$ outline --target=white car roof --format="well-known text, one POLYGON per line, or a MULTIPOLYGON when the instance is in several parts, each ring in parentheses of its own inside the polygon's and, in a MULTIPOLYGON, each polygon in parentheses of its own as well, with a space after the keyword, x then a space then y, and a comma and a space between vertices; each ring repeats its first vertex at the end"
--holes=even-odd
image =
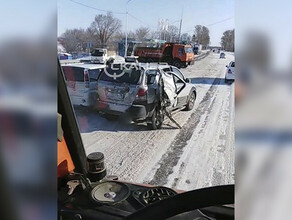
POLYGON ((105 65, 103 64, 97 64, 81 63, 70 63, 66 64, 62 64, 62 66, 78 67, 80 68, 91 69, 101 69, 105 67, 105 65))
POLYGON ((138 65, 144 68, 145 70, 150 69, 159 69, 170 68, 170 65, 166 64, 167 65, 155 63, 139 63, 138 65))

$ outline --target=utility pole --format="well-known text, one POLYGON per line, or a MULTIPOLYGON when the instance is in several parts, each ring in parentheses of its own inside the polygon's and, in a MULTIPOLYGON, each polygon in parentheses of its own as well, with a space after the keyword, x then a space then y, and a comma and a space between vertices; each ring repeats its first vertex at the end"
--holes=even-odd
POLYGON ((183 8, 182 7, 182 12, 180 22, 179 35, 178 41, 180 42, 181 33, 182 23, 183 12, 183 8))
POLYGON ((128 56, 127 55, 127 41, 128 29, 127 31, 128 27, 127 28, 128 24, 128 12, 126 8, 126 30, 125 45, 125 52, 124 57, 128 56))
POLYGON ((128 56, 127 55, 128 44, 127 46, 128 43, 127 39, 128 37, 127 38, 128 35, 128 3, 132 0, 128 0, 126 4, 126 30, 125 45, 125 52, 124 57, 128 56))

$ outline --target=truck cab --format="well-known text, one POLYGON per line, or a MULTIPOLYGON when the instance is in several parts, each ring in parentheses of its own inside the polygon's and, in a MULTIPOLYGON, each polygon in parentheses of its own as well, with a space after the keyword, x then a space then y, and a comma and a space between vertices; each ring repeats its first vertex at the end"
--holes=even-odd
POLYGON ((108 58, 107 49, 100 48, 96 48, 92 50, 91 55, 91 60, 97 63, 101 63, 102 64, 106 63, 106 62, 108 58))
POLYGON ((185 67, 194 63, 194 55, 193 50, 191 46, 192 45, 174 44, 173 47, 173 53, 172 51, 173 57, 173 66, 175 66, 178 68, 185 67))

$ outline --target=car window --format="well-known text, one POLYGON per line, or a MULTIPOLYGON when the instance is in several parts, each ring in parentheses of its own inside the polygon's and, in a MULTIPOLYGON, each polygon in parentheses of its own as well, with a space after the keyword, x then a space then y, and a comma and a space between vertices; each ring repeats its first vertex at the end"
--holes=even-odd
POLYGON ((177 83, 184 83, 182 80, 175 75, 173 75, 174 78, 174 82, 177 83))
POLYGON ((102 69, 101 73, 100 80, 109 82, 124 83, 134 84, 138 84, 141 74, 141 70, 135 67, 127 68, 122 67, 121 69, 119 64, 117 64, 112 67, 108 67, 104 69, 102 69))
POLYGON ((90 69, 89 71, 88 69, 90 80, 91 81, 97 81, 98 75, 99 77, 100 69, 90 69))
POLYGON ((184 83, 180 78, 173 74, 173 76, 176 88, 176 93, 178 94, 180 92, 184 85, 184 83))
POLYGON ((65 66, 64 65, 63 70, 65 75, 65 79, 68 81, 84 82, 84 68, 77 67, 65 66))
POLYGON ((235 62, 231 62, 231 66, 230 64, 231 67, 235 67, 235 62))
POLYGON ((155 81, 156 76, 158 71, 156 70, 147 70, 146 74, 147 78, 146 76, 147 80, 147 84, 149 85, 154 83, 155 81))
POLYGON ((164 68, 163 71, 166 72, 171 72, 171 70, 168 66, 167 68, 164 68))
POLYGON ((172 66, 172 71, 176 74, 183 79, 185 79, 183 75, 177 68, 173 67, 172 66))
POLYGON ((193 53, 193 49, 190 47, 186 47, 185 50, 186 53, 193 53))
POLYGON ((179 48, 178 50, 179 54, 183 54, 184 53, 184 49, 183 48, 179 48))
POLYGON ((153 74, 153 75, 157 75, 157 71, 158 72, 155 68, 155 70, 148 70, 146 71, 146 75, 153 74))

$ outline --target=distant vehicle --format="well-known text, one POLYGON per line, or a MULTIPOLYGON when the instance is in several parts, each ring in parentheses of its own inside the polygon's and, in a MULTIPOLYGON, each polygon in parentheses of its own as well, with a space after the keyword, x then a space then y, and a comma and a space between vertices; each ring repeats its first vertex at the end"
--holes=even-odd
POLYGON ((225 58, 225 53, 221 52, 220 54, 220 58, 225 58))
POLYGON ((72 60, 72 55, 68 53, 58 53, 58 56, 59 60, 72 60))
POLYGON ((130 63, 138 63, 138 57, 136 56, 126 56, 125 58, 125 62, 130 63))
POLYGON ((178 109, 185 109, 190 110, 194 107, 194 103, 196 98, 196 90, 193 84, 189 83, 190 81, 184 77, 182 73, 175 67, 167 65, 161 65, 157 64, 153 65, 128 63, 123 67, 118 64, 107 67, 101 72, 98 81, 98 96, 97 109, 105 113, 108 119, 114 119, 121 115, 125 115, 135 122, 140 121, 146 121, 149 129, 159 129, 163 123, 164 117, 163 111, 161 109, 161 98, 165 93, 169 98, 169 105, 166 111, 171 112, 178 109), (121 77, 111 77, 110 75, 114 76, 114 74, 121 77), (163 86, 165 92, 161 91, 163 86))
POLYGON ((198 46, 194 46, 193 51, 195 55, 197 55, 199 51, 199 47, 198 46))
POLYGON ((226 71, 225 78, 225 82, 234 81, 235 79, 235 63, 236 62, 232 61, 228 64, 230 65, 226 65, 227 70, 226 71))
POLYGON ((174 43, 165 43, 158 47, 135 47, 134 54, 134 55, 140 57, 138 58, 139 62, 149 62, 147 63, 156 62, 165 62, 178 68, 185 67, 194 63, 194 53, 191 45, 187 45, 174 43))
POLYGON ((69 95, 71 99, 72 104, 78 106, 82 106, 93 107, 96 103, 96 98, 97 92, 96 87, 97 83, 97 79, 101 70, 105 67, 105 65, 97 64, 73 63, 67 64, 62 64, 64 74, 69 95))
POLYGON ((92 50, 91 55, 91 61, 93 61, 97 63, 104 64, 105 64, 108 58, 107 51, 107 49, 100 48, 96 48, 92 50))

